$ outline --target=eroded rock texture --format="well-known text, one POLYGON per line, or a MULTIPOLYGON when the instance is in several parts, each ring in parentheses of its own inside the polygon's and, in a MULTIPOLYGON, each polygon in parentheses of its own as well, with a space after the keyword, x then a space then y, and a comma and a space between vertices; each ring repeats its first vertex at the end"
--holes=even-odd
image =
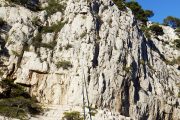
MULTIPOLYGON (((176 120, 180 119, 180 99, 178 99, 180 79, 180 73, 178 64, 169 65, 168 62, 179 58, 180 52, 173 47, 173 41, 178 37, 172 28, 166 26, 162 26, 165 34, 162 36, 156 36, 152 35, 150 39, 146 38, 140 28, 138 23, 130 9, 123 11, 119 10, 115 4, 110 0, 96 0, 89 2, 82 0, 69 0, 64 3, 66 7, 64 11, 55 13, 48 17, 46 11, 33 12, 26 8, 21 6, 7 6, 4 1, 1 1, 2 7, 0 7, 0 17, 7 22, 7 25, 1 27, 1 38, 0 42, 1 48, 0 66, 4 74, 1 78, 10 77, 16 79, 15 82, 27 86, 30 93, 36 96, 41 103, 58 105, 81 106, 86 105, 95 106, 99 109, 107 109, 112 112, 117 112, 121 115, 134 119, 143 120, 169 120, 171 119, 176 120), (60 21, 64 26, 57 32, 42 33, 41 45, 33 40, 39 33, 40 26, 34 24, 36 18, 41 26, 52 25, 60 21)), ((107 118, 98 117, 99 113, 92 118, 99 120, 107 118)), ((119 119, 118 114, 114 119, 119 119)), ((46 1, 40 1, 46 5, 46 1)), ((107 119, 113 119, 113 117, 107 119)))

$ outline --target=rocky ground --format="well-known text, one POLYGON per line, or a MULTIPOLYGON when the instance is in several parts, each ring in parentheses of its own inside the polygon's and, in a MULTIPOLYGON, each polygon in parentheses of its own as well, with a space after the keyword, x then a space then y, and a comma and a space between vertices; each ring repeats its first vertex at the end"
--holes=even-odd
MULTIPOLYGON (((40 11, 32 11, 23 6, 10 4, 6 1, 1 0, 0 17, 7 23, 1 27, 0 52, 0 72, 3 73, 0 79, 8 77, 15 79, 15 82, 26 86, 30 94, 35 96, 43 104, 49 104, 45 107, 51 109, 39 117, 30 119, 57 120, 61 119, 63 112, 71 109, 79 111, 83 114, 83 106, 97 107, 97 113, 91 118, 94 120, 109 120, 130 119, 151 120, 155 119, 159 120, 163 119, 167 120, 171 119, 176 120, 180 119, 180 96, 180 65, 179 67, 180 54, 179 50, 174 46, 174 40, 179 38, 175 30, 167 26, 162 26, 165 35, 157 36, 152 34, 151 38, 147 38, 142 31, 130 8, 125 11, 121 11, 113 4, 111 0, 105 0, 89 2, 82 0, 75 0, 61 1, 60 4, 64 5, 64 9, 51 14, 44 10, 40 11), (77 108, 71 107, 76 105, 77 108)), ((41 0, 42 6, 47 6, 47 0, 41 0)))

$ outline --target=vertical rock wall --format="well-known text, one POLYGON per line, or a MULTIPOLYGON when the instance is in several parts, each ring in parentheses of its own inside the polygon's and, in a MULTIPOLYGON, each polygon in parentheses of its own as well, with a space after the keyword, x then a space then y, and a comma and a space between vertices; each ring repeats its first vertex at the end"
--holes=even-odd
POLYGON ((179 51, 172 47, 173 40, 178 37, 172 28, 163 26, 164 36, 152 36, 150 40, 145 37, 132 13, 130 9, 121 12, 111 0, 104 0, 100 1, 96 0, 89 2, 82 0, 67 0, 66 7, 64 13, 58 12, 46 19, 46 11, 34 12, 28 10, 23 7, 0 7, 0 17, 7 21, 11 27, 7 34, 8 38, 4 49, 7 49, 9 56, 3 57, 7 61, 3 63, 8 67, 6 74, 16 79, 15 82, 30 86, 29 90, 31 94, 35 95, 40 102, 48 104, 63 105, 71 105, 84 106, 82 105, 96 106, 100 109, 107 109, 118 112, 122 115, 130 117, 134 119, 173 119, 175 120, 180 119, 179 115, 180 111, 179 107, 180 100, 178 97, 179 92, 180 74, 177 64, 173 65, 168 65, 167 60, 177 59, 180 55, 179 51), (64 27, 57 33, 48 33, 42 34, 42 42, 48 44, 55 40, 57 43, 53 49, 42 47, 37 48, 33 46, 33 38, 38 34, 38 27, 33 25, 32 22, 34 17, 38 17, 43 25, 56 23, 56 21, 61 21, 65 22, 64 27), (57 67, 59 63, 70 64, 67 68, 57 67), (162 44, 166 41, 170 42, 170 44, 162 44))

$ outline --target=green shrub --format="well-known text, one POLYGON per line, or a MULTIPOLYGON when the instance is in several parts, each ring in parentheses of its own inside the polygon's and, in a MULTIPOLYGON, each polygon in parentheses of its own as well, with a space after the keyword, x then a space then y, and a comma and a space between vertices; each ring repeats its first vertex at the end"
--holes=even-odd
POLYGON ((38 33, 33 39, 32 42, 33 40, 32 45, 35 46, 37 48, 41 47, 45 47, 51 49, 53 49, 56 44, 56 41, 55 40, 57 36, 57 34, 63 27, 66 23, 67 22, 59 22, 56 24, 51 25, 53 26, 45 26, 40 29, 38 33), (42 43, 42 34, 45 33, 43 34, 48 33, 53 33, 51 32, 55 32, 54 41, 49 43, 42 43))
POLYGON ((37 48, 41 47, 42 35, 42 33, 38 33, 33 39, 32 41, 32 45, 36 47, 37 48))
MULTIPOLYGON (((0 115, 10 118, 13 118, 24 119, 22 118, 27 119, 27 116, 25 112, 20 108, 15 107, 3 106, 0 105, 0 115)), ((1 99, 0 102, 2 102, 1 99)))
POLYGON ((131 71, 132 67, 131 66, 129 67, 123 66, 123 70, 127 73, 129 73, 131 71))
POLYGON ((177 36, 180 38, 180 28, 177 28, 175 31, 177 36))
POLYGON ((29 113, 30 114, 35 115, 40 113, 42 110, 40 106, 37 102, 36 99, 32 98, 25 90, 21 85, 15 84, 14 85, 14 80, 8 79, 2 79, 4 80, 0 81, 0 87, 6 90, 4 92, 0 94, 1 97, 0 102, 0 115, 5 116, 10 118, 27 119, 29 113))
POLYGON ((48 2, 48 6, 45 8, 44 8, 47 12, 48 16, 49 16, 59 11, 62 12, 63 12, 65 7, 63 5, 59 4, 59 1, 57 0, 49 0, 48 2))
POLYGON ((124 0, 113 0, 113 2, 117 5, 118 9, 122 10, 122 11, 126 10, 126 6, 124 2, 124 0))
POLYGON ((38 17, 34 17, 32 20, 32 24, 36 26, 40 26, 41 22, 40 24, 40 21, 38 17))
POLYGON ((51 33, 55 31, 55 29, 58 29, 54 26, 56 25, 51 25, 53 26, 43 26, 42 31, 42 33, 51 33))
POLYGON ((32 43, 33 45, 34 46, 38 48, 41 47, 45 47, 51 49, 53 49, 57 42, 55 40, 57 36, 57 32, 58 32, 62 29, 66 22, 59 22, 56 24, 51 25, 53 26, 45 26, 41 28, 39 33, 34 37, 32 41, 34 42, 32 43), (48 33, 53 33, 51 32, 55 32, 54 41, 49 43, 42 43, 42 34, 45 33, 43 34, 48 33))
POLYGON ((142 25, 141 30, 145 33, 143 34, 147 37, 146 38, 150 39, 151 37, 151 35, 149 29, 146 25, 142 25))
POLYGON ((87 33, 86 31, 84 32, 80 35, 80 37, 81 39, 85 37, 87 33))
POLYGON ((163 35, 164 33, 162 27, 157 24, 154 24, 150 26, 149 29, 154 33, 156 34, 154 35, 163 35))
POLYGON ((63 113, 64 115, 62 119, 65 120, 83 120, 83 117, 81 117, 80 112, 76 111, 71 111, 73 112, 65 112, 63 113))
POLYGON ((72 68, 72 65, 70 61, 67 61, 64 60, 60 61, 56 64, 57 68, 61 68, 65 69, 72 68))
POLYGON ((139 2, 132 1, 131 2, 127 2, 126 5, 126 6, 130 8, 135 16, 135 18, 143 22, 144 23, 145 23, 149 20, 147 19, 151 17, 155 14, 151 11, 149 10, 143 10, 142 7, 137 3, 139 2))
POLYGON ((42 33, 38 33, 33 39, 33 41, 32 45, 36 47, 37 48, 42 47, 47 48, 52 50, 52 48, 53 50, 56 45, 57 43, 58 42, 54 41, 47 43, 42 43, 42 33))
POLYGON ((0 77, 3 76, 4 73, 0 70, 0 77))
POLYGON ((144 10, 144 13, 145 17, 149 18, 154 16, 154 15, 153 11, 149 10, 144 10))
POLYGON ((176 48, 180 49, 180 39, 176 39, 175 38, 174 43, 176 47, 176 48))
POLYGON ((59 22, 56 23, 58 24, 54 24, 51 26, 44 26, 42 29, 42 33, 47 33, 58 32, 63 28, 66 23, 67 22, 63 22, 59 21, 59 22))
POLYGON ((25 7, 33 11, 37 11, 41 10, 41 8, 38 1, 35 2, 37 3, 30 1, 32 0, 6 0, 10 3, 12 3, 20 5, 25 7))
POLYGON ((8 2, 9 2, 12 3, 10 2, 20 5, 26 5, 28 1, 29 0, 8 0, 8 2))
POLYGON ((174 59, 170 61, 171 60, 165 60, 166 64, 171 65, 175 65, 176 64, 180 65, 180 55, 179 57, 175 59, 174 57, 174 59))
POLYGON ((163 23, 166 25, 168 25, 174 28, 180 27, 180 19, 172 16, 168 16, 164 19, 163 23))
POLYGON ((12 52, 15 56, 20 57, 21 55, 17 52, 13 50, 12 51, 12 52))
POLYGON ((180 55, 176 60, 176 64, 180 65, 180 55))
POLYGON ((180 33, 180 27, 179 27, 175 29, 175 32, 180 33))
POLYGON ((17 98, 12 98, 0 99, 0 115, 1 115, 12 118, 25 119, 27 119, 29 113, 30 114, 39 114, 41 110, 40 111, 40 107, 39 105, 34 103, 35 101, 30 100, 32 99, 27 99, 23 97, 15 97, 17 98))
POLYGON ((23 87, 17 84, 14 84, 14 80, 9 79, 5 79, 1 81, 0 82, 0 86, 8 91, 9 90, 11 91, 5 94, 2 95, 6 98, 20 97, 18 96, 30 97, 26 91, 25 91, 23 87))
POLYGON ((6 23, 5 22, 1 17, 0 19, 0 26, 2 26, 6 23))

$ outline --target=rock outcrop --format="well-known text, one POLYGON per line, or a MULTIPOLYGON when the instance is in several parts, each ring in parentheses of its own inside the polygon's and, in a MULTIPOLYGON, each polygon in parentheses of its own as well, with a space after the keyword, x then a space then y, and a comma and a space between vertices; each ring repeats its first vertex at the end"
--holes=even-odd
MULTIPOLYGON (((11 77, 15 79, 15 83, 20 83, 29 86, 28 89, 31 94, 37 97, 38 101, 44 104, 75 106, 79 106, 79 110, 84 106, 93 106, 100 110, 106 110, 112 113, 104 112, 103 116, 101 111, 91 118, 99 120, 101 119, 116 120, 120 119, 120 115, 125 116, 129 119, 145 120, 147 119, 151 120, 155 119, 159 120, 163 119, 167 120, 171 119, 176 120, 180 119, 180 100, 179 96, 180 90, 180 73, 178 63, 170 64, 171 62, 179 59, 180 54, 179 50, 173 47, 173 41, 178 38, 173 28, 162 26, 165 34, 161 36, 151 35, 151 38, 146 38, 144 34, 141 30, 137 21, 129 8, 124 11, 119 10, 117 6, 110 0, 93 0, 91 3, 83 0, 67 0, 65 6, 65 11, 60 11, 48 17, 46 11, 33 12, 26 8, 18 5, 14 6, 3 5, 6 4, 1 0, 2 7, 0 7, 0 17, 8 24, 1 27, 1 43, 0 66, 4 73, 2 77, 11 77), (54 32, 44 32, 40 33, 39 23, 42 26, 49 26, 60 23, 62 28, 54 32), (42 35, 42 41, 36 42, 38 34, 42 35), (115 117, 110 117, 113 112, 115 117), (38 22, 38 25, 33 23, 38 22), (1 44, 5 42, 4 46, 1 44)), ((40 1, 45 4, 47 1, 40 1)))

